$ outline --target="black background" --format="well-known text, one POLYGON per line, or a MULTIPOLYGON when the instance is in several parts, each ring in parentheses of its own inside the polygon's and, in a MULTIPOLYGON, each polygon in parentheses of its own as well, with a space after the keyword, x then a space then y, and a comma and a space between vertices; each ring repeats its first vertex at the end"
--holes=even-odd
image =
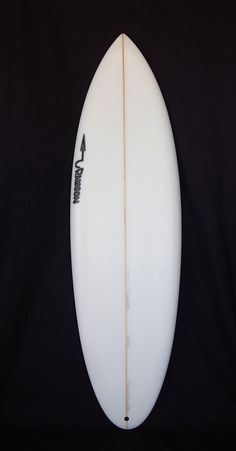
POLYGON ((222 2, 206 3, 201 7, 192 3, 139 2, 133 1, 107 3, 89 0, 85 3, 77 1, 25 1, 1 3, 0 28, 1 63, 0 72, 0 412, 1 438, 6 448, 24 443, 25 449, 80 449, 88 447, 93 437, 103 449, 154 449, 158 450, 185 449, 214 449, 218 442, 228 450, 235 449, 236 404, 236 167, 235 125, 236 85, 236 28, 235 13, 222 2), (106 50, 121 32, 125 32, 137 45, 148 61, 159 83, 167 105, 175 137, 181 184, 183 224, 182 271, 176 334, 167 376, 157 404, 145 423, 137 429, 128 432, 117 429, 107 419, 98 405, 87 375, 81 351, 76 321, 71 273, 69 227, 70 179, 76 132, 84 99, 93 75, 106 50))

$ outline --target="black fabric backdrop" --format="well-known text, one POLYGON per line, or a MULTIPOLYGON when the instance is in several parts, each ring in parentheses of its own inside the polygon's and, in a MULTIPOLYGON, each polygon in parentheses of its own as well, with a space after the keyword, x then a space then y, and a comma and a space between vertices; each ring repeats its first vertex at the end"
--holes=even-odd
POLYGON ((77 1, 25 1, 1 3, 0 127, 0 383, 0 414, 1 438, 9 450, 10 443, 18 449, 21 442, 30 449, 81 449, 89 446, 93 437, 103 449, 214 449, 217 443, 226 444, 225 449, 235 449, 236 402, 236 169, 235 129, 236 81, 236 25, 234 9, 229 10, 222 2, 207 3, 202 7, 191 4, 128 1, 107 4, 90 0, 85 3, 77 1), (88 379, 82 355, 76 321, 71 273, 69 227, 70 179, 76 132, 83 103, 92 77, 106 50, 122 31, 129 35, 146 57, 159 83, 167 105, 175 137, 181 182, 183 228, 182 271, 176 334, 167 376, 157 404, 145 423, 137 429, 129 432, 119 430, 108 421, 98 404, 88 379))

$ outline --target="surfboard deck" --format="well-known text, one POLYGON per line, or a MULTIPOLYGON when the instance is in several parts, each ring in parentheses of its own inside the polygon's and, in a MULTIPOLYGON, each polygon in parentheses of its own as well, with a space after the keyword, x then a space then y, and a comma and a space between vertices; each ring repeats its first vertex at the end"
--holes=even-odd
POLYGON ((126 429, 131 429, 141 424, 147 417, 155 404, 164 380, 170 357, 175 328, 178 299, 181 257, 181 208, 179 178, 175 147, 170 121, 160 89, 148 64, 136 46, 126 35, 122 33, 114 42, 106 53, 95 74, 88 91, 80 119, 73 162, 71 192, 71 247, 73 282, 78 326, 83 353, 90 380, 97 398, 107 417, 117 426, 126 429))

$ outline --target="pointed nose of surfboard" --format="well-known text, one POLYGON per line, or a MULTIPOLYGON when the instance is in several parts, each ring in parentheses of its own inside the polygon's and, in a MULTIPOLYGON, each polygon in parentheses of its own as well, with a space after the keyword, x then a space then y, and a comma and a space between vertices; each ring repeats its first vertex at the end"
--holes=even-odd
POLYGON ((132 40, 131 40, 127 34, 123 33, 122 33, 117 37, 118 38, 114 41, 122 39, 126 39, 130 41, 130 43, 131 41, 133 45, 135 45, 132 40))
MULTIPOLYGON (((136 56, 137 54, 139 59, 141 55, 144 60, 144 57, 142 53, 137 46, 129 36, 125 33, 121 33, 115 40, 113 43, 113 44, 117 43, 121 41, 125 47, 127 52, 127 48, 132 52, 136 52, 136 56)), ((112 47, 111 45, 110 49, 112 47)), ((109 52, 109 49, 108 50, 109 52)))

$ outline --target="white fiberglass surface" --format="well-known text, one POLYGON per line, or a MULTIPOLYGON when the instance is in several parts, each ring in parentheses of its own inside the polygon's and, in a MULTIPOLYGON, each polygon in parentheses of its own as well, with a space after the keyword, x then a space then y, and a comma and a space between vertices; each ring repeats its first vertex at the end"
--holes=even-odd
POLYGON ((77 317, 83 353, 91 382, 101 407, 112 422, 121 428, 130 429, 142 423, 148 415, 155 403, 163 383, 170 355, 175 327, 179 285, 181 245, 181 211, 178 172, 174 142, 168 114, 159 88, 151 70, 141 53, 127 36, 121 34, 112 45, 101 62, 90 86, 83 109, 78 130, 72 175, 71 204, 71 245, 73 278, 77 317), (73 203, 75 188, 75 172, 78 165, 84 169, 80 178, 79 202, 73 203), (84 136, 86 147, 83 162, 76 164, 81 157, 81 144, 84 136))

